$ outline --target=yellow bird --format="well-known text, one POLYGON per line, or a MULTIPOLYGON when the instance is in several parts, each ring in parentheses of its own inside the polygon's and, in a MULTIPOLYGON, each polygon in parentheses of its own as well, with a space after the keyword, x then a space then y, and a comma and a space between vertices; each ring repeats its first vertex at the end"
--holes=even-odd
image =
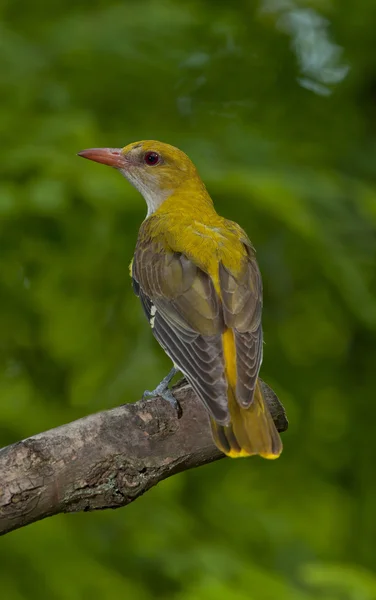
POLYGON ((117 168, 142 194, 147 204, 147 216, 141 226, 131 267, 134 290, 139 297, 155 337, 173 362, 174 368, 156 390, 169 400, 174 400, 167 386, 177 370, 182 372, 209 412, 215 444, 228 456, 235 457, 258 454, 266 458, 277 458, 282 450, 282 443, 262 393, 258 377, 262 359, 262 282, 253 247, 245 232, 239 225, 218 215, 211 198, 194 165, 185 153, 170 145, 156 141, 139 141, 121 149, 101 148, 85 150, 78 154, 82 157, 117 168))

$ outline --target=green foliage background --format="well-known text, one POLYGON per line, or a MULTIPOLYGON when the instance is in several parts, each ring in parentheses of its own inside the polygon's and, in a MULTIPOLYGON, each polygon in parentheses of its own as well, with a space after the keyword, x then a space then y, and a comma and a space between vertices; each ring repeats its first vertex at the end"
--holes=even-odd
POLYGON ((144 388, 156 384, 170 365, 153 339, 129 283, 128 266, 145 208, 142 198, 113 170, 78 159, 75 152, 91 146, 122 146, 139 139, 160 139, 182 147, 198 166, 220 213, 241 223, 256 246, 265 286, 264 330, 266 339, 263 375, 286 405, 290 422, 281 459, 273 463, 259 459, 224 461, 173 477, 127 508, 111 512, 55 517, 10 534, 0 541, 0 595, 5 600, 84 600, 131 599, 218 600, 371 600, 376 598, 376 444, 375 403, 376 255, 376 61, 375 46, 376 4, 370 0, 262 0, 214 1, 112 0, 3 0, 0 5, 0 362, 0 440, 1 446, 101 409, 138 399, 144 388))

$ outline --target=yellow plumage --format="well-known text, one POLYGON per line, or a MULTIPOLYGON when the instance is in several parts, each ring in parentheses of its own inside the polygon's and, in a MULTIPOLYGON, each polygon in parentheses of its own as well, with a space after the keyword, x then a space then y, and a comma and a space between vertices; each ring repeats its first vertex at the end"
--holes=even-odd
POLYGON ((231 419, 229 426, 220 426, 211 418, 211 424, 214 438, 218 446, 229 456, 233 458, 250 456, 256 454, 268 459, 274 459, 278 457, 282 449, 280 438, 265 402, 260 385, 257 381, 253 402, 249 408, 241 408, 237 402, 235 393, 237 373, 236 368, 236 351, 233 332, 230 328, 222 335, 225 361, 226 375, 228 383, 228 401, 231 419), (223 445, 225 439, 227 444, 223 445), (236 443, 234 447, 234 439, 236 443))
POLYGON ((247 236, 240 226, 219 216, 208 193, 193 164, 185 154, 176 148, 156 141, 141 141, 120 149, 95 149, 83 152, 82 156, 117 167, 144 196, 148 206, 148 215, 141 227, 131 271, 136 293, 140 296, 144 310, 153 326, 153 333, 167 353, 187 378, 209 411, 214 439, 219 448, 232 457, 258 454, 266 458, 277 458, 282 450, 282 443, 264 399, 258 377, 262 354, 262 333, 261 324, 262 286, 253 248, 247 236))

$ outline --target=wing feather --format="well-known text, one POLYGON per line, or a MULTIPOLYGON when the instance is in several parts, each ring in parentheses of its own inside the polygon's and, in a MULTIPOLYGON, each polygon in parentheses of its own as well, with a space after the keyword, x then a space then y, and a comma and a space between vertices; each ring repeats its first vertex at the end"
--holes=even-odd
POLYGON ((154 335, 176 365, 182 372, 205 403, 211 415, 220 423, 228 423, 227 388, 222 343, 222 335, 227 327, 234 331, 237 376, 236 397, 240 406, 247 408, 252 404, 262 357, 262 346, 263 342, 261 321, 262 303, 262 282, 252 247, 247 237, 239 228, 246 251, 240 272, 234 273, 220 263, 218 272, 221 298, 217 293, 211 277, 181 253, 165 250, 163 244, 146 237, 138 240, 132 270, 132 275, 145 312, 152 326, 154 335))
POLYGON ((167 354, 186 377, 193 388, 203 401, 210 413, 217 422, 224 424, 228 422, 227 393, 227 386, 224 376, 222 348, 220 335, 205 338, 197 334, 191 341, 184 341, 178 333, 159 312, 157 308, 153 331, 156 338, 167 354))
POLYGON ((261 320, 262 306, 262 279, 256 261, 250 252, 239 275, 235 275, 221 264, 219 268, 219 275, 225 324, 234 330, 237 374, 236 397, 239 404, 245 408, 250 406, 253 400, 262 359, 262 347, 263 341, 261 320))
POLYGON ((182 372, 206 405, 210 413, 217 422, 225 424, 229 421, 229 413, 227 403, 227 383, 225 377, 224 362, 222 346, 222 335, 224 328, 223 314, 220 301, 210 277, 185 256, 179 253, 161 252, 150 241, 146 244, 137 243, 132 273, 145 313, 152 325, 153 334, 177 367, 182 372))

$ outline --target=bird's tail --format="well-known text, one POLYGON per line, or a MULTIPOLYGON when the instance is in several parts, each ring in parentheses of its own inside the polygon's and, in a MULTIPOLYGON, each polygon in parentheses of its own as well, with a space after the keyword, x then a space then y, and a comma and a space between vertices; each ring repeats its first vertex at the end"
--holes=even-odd
POLYGON ((242 408, 238 403, 233 389, 229 386, 228 397, 230 416, 230 424, 225 426, 218 424, 211 417, 211 424, 214 441, 220 450, 230 457, 243 457, 257 454, 265 458, 271 459, 278 458, 282 450, 282 442, 264 398, 259 380, 258 379, 252 404, 247 408, 242 408))

